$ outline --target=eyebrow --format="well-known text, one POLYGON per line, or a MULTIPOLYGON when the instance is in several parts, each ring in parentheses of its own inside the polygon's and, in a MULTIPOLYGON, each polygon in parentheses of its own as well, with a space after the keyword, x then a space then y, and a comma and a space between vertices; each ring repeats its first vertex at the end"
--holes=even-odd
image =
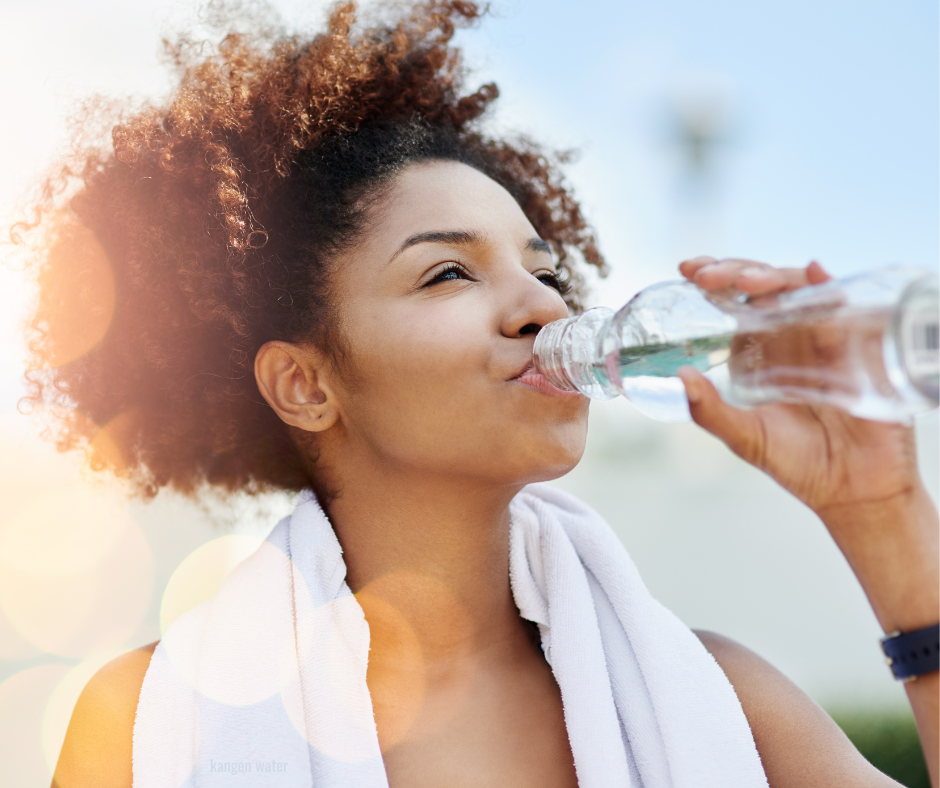
POLYGON ((449 231, 431 231, 419 233, 411 236, 404 241, 388 261, 391 262, 408 248, 423 243, 435 243, 462 246, 483 244, 484 236, 480 233, 475 231, 461 230, 451 230, 449 231))
MULTIPOLYGON (((431 231, 418 233, 407 238, 390 258, 389 263, 407 249, 413 246, 423 243, 435 243, 459 246, 480 245, 485 241, 484 235, 476 231, 460 230, 452 230, 448 231, 431 231)), ((526 242, 525 248, 530 251, 551 253, 551 249, 548 243, 541 238, 533 237, 526 242)))
POLYGON ((538 237, 533 237, 528 240, 525 248, 530 251, 542 252, 551 254, 551 247, 546 241, 538 237))

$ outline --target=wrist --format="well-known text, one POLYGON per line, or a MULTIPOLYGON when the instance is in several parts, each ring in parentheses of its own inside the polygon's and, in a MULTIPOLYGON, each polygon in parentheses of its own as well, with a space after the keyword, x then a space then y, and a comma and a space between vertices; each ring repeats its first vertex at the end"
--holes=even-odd
POLYGON ((915 680, 921 676, 936 672, 940 667, 940 623, 931 626, 905 633, 893 632, 881 640, 882 649, 892 673, 896 679, 906 682, 915 680))
POLYGON ((913 489, 883 501, 847 504, 829 508, 819 514, 859 580, 879 621, 885 632, 916 630, 936 623, 940 618, 940 529, 936 508, 922 484, 913 489))

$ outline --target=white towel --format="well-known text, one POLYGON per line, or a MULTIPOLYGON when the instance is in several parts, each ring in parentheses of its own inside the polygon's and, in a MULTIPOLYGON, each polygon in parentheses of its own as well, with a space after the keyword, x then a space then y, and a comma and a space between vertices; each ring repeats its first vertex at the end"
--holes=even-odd
MULTIPOLYGON (((233 778, 253 787, 387 788, 366 679, 370 632, 361 609, 345 582, 345 567, 336 535, 312 493, 306 492, 294 512, 277 525, 261 548, 234 571, 215 598, 177 619, 155 651, 141 690, 134 730, 133 769, 135 788, 233 786, 233 778)), ((510 577, 513 594, 522 616, 539 624, 544 651, 561 691, 567 729, 580 788, 766 788, 767 784, 747 721, 730 683, 691 631, 649 595, 627 553, 607 524, 585 504, 549 485, 529 485, 511 504, 510 577)))

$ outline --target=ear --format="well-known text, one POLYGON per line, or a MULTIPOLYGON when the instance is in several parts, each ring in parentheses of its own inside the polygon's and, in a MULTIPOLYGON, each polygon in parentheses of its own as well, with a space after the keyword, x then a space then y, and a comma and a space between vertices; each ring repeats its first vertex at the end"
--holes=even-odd
POLYGON ((264 398, 284 422, 309 432, 321 432, 334 425, 339 417, 338 404, 329 381, 331 366, 327 358, 314 348, 281 341, 271 341, 264 344, 256 354, 254 366, 255 377, 259 390, 264 398))

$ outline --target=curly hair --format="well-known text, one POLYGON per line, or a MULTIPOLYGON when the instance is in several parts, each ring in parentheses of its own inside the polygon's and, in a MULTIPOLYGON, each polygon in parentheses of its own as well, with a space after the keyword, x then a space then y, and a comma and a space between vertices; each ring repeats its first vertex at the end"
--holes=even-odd
MULTIPOLYGON (((354 241, 365 220, 363 202, 409 162, 425 159, 450 159, 474 166, 505 187, 555 253, 559 272, 572 282, 568 305, 579 308, 580 264, 605 268, 593 234, 559 172, 567 155, 546 152, 527 139, 499 140, 483 134, 479 120, 499 93, 493 83, 465 93, 461 53, 451 42, 457 27, 470 25, 484 13, 475 3, 455 0, 418 4, 388 23, 362 29, 353 2, 339 4, 330 11, 326 32, 306 38, 273 29, 251 34, 229 33, 215 47, 182 38, 164 45, 178 76, 170 98, 126 112, 112 129, 110 149, 80 144, 43 183, 34 204, 36 226, 43 241, 26 253, 39 293, 28 327, 27 394, 20 407, 47 416, 47 434, 61 451, 88 447, 93 470, 110 470, 127 481, 133 494, 149 499, 164 486, 191 497, 207 485, 218 492, 296 491, 311 484, 310 468, 285 425, 259 394, 253 374, 254 355, 267 340, 314 341, 334 353, 341 350, 330 301, 330 262, 336 252, 354 241)), ((15 243, 25 236, 14 227, 15 243)))

